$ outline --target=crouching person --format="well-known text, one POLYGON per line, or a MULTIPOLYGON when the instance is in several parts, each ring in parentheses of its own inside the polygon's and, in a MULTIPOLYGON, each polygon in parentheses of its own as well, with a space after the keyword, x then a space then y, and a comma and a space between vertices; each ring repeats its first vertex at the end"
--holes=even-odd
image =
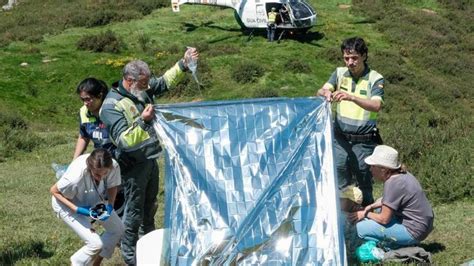
POLYGON ((376 242, 381 242, 382 246, 389 248, 395 248, 406 246, 415 245, 426 238, 433 228, 434 213, 430 204, 417 179, 410 173, 405 170, 398 160, 398 152, 391 147, 384 145, 380 145, 375 148, 373 154, 365 158, 365 162, 370 166, 370 170, 374 178, 379 181, 383 182, 383 191, 382 200, 367 206, 364 210, 358 211, 349 215, 349 219, 353 222, 358 222, 356 226, 359 237, 365 240, 372 240, 376 242), (376 208, 380 211, 373 212, 376 208))
POLYGON ((109 151, 101 148, 95 150, 90 154, 81 155, 72 162, 65 173, 59 181, 51 187, 53 211, 85 242, 84 246, 71 256, 71 261, 72 265, 100 265, 103 258, 110 258, 122 236, 124 231, 124 227, 119 217, 113 210, 112 204, 115 200, 117 189, 121 182, 119 165, 112 157, 109 151), (104 234, 98 235, 92 226, 93 222, 102 225, 105 230, 104 234), (97 209, 96 205, 102 207, 97 209))

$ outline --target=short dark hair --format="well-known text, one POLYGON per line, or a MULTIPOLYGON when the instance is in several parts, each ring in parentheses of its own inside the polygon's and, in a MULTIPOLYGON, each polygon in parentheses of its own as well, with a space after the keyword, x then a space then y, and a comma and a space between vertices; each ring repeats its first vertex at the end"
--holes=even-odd
POLYGON ((92 151, 92 152, 86 160, 87 168, 90 170, 100 169, 104 168, 108 168, 108 169, 112 168, 113 162, 111 153, 107 150, 103 148, 98 148, 92 151))
POLYGON ((103 101, 108 93, 108 88, 107 84, 103 81, 92 77, 84 79, 80 82, 76 89, 76 93, 79 94, 82 92, 85 92, 96 98, 100 98, 103 101))
POLYGON ((367 60, 368 56, 368 49, 365 42, 362 38, 358 37, 353 37, 346 39, 342 42, 341 47, 341 52, 343 53, 347 50, 351 51, 351 50, 355 51, 361 55, 366 55, 366 58, 364 62, 367 60))

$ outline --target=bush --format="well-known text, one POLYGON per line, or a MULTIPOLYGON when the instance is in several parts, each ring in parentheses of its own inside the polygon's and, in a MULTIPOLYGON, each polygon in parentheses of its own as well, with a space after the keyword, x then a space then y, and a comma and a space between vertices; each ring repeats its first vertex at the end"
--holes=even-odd
POLYGON ((241 83, 252 83, 257 81, 259 77, 263 76, 265 72, 264 68, 258 64, 253 62, 239 62, 233 70, 232 77, 236 82, 241 83))
POLYGON ((149 47, 149 44, 151 40, 150 36, 147 34, 143 33, 143 31, 139 31, 138 34, 138 43, 142 50, 143 51, 145 52, 148 51, 149 47))
POLYGON ((253 98, 266 98, 279 97, 279 94, 277 90, 273 88, 260 88, 262 89, 257 89, 253 94, 253 98))
POLYGON ((18 41, 41 42, 44 34, 55 34, 71 27, 91 27, 102 26, 113 22, 126 21, 139 18, 149 14, 154 10, 162 7, 166 7, 170 5, 169 0, 125 0, 121 1, 28 1, 17 6, 13 12, 6 12, 1 15, 0 32, 0 46, 4 46, 13 41, 18 41))
POLYGON ((339 64, 343 63, 342 55, 341 51, 339 47, 329 47, 331 48, 326 48, 322 50, 316 54, 316 60, 321 60, 321 58, 323 58, 331 63, 337 65, 341 65, 339 64))
POLYGON ((145 0, 137 1, 129 0, 130 4, 136 8, 143 15, 147 15, 151 13, 154 10, 159 8, 168 7, 170 6, 170 1, 164 0, 145 0))
POLYGON ((202 98, 204 92, 205 92, 206 88, 211 86, 213 78, 211 72, 210 68, 206 60, 200 59, 198 63, 197 76, 199 80, 199 84, 196 82, 190 73, 187 74, 185 79, 181 82, 175 88, 171 90, 166 93, 165 97, 178 97, 176 98, 185 97, 193 97, 193 98, 197 97, 202 98))
POLYGON ((56 134, 48 133, 49 136, 43 136, 39 134, 32 131, 27 130, 23 128, 15 128, 4 126, 0 126, 0 161, 2 161, 6 158, 15 156, 20 153, 31 152, 37 149, 41 148, 50 147, 54 145, 66 143, 72 141, 61 135, 56 134))
POLYGON ((122 41, 116 36, 114 32, 109 30, 101 34, 95 35, 85 35, 78 41, 76 45, 79 50, 89 50, 95 52, 102 52, 119 53, 121 49, 124 45, 122 41))
POLYGON ((284 66, 285 70, 287 70, 294 73, 310 73, 311 71, 310 65, 298 59, 291 59, 287 61, 284 66))
POLYGON ((25 130, 29 128, 26 121, 19 115, 6 112, 1 112, 0 115, 0 125, 12 129, 21 129, 25 130))

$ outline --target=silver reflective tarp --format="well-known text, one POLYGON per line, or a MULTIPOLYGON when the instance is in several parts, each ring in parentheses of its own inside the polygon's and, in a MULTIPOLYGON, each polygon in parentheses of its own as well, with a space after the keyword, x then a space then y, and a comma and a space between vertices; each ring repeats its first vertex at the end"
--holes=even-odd
POLYGON ((164 251, 166 264, 177 265, 345 265, 343 233, 337 219, 339 215, 333 158, 330 105, 319 98, 272 98, 234 101, 203 102, 163 105, 155 105, 156 119, 154 126, 166 151, 165 174, 166 181, 165 222, 166 229, 164 251))

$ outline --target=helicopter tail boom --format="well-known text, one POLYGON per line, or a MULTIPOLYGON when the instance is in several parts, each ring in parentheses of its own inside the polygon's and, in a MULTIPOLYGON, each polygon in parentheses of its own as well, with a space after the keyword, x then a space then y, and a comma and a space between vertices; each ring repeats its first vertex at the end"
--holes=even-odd
POLYGON ((236 5, 238 6, 239 1, 235 2, 232 2, 235 0, 171 0, 172 10, 175 12, 179 12, 180 8, 178 7, 183 4, 188 4, 207 5, 229 7, 236 9, 236 5))

